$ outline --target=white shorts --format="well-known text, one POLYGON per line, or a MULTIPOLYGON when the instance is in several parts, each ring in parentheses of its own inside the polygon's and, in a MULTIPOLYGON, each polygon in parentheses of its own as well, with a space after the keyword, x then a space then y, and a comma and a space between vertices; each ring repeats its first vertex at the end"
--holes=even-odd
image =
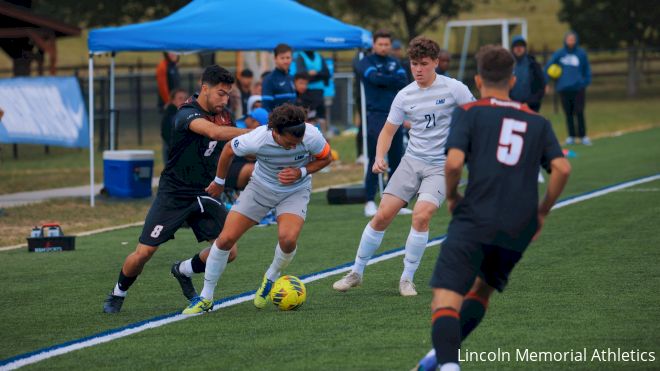
POLYGON ((385 194, 390 194, 408 203, 414 196, 419 195, 418 201, 425 201, 433 203, 438 207, 442 204, 446 196, 444 170, 442 165, 433 165, 411 157, 405 154, 384 191, 385 194))
POLYGON ((307 206, 310 200, 311 188, 305 187, 289 192, 283 193, 275 192, 251 180, 235 202, 230 211, 235 211, 245 216, 258 223, 273 207, 276 211, 276 216, 287 213, 297 215, 304 220, 306 217, 307 206))

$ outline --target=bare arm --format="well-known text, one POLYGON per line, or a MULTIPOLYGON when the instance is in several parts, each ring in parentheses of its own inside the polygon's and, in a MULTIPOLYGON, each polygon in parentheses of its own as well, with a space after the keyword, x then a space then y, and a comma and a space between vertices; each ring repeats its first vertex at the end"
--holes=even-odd
POLYGON ((385 155, 389 150, 394 136, 399 128, 400 127, 389 122, 386 122, 378 137, 375 160, 373 165, 372 172, 377 173, 382 173, 387 171, 388 166, 384 159, 385 155))
POLYGON ((452 213, 457 203, 462 199, 462 195, 458 191, 458 185, 460 181, 465 159, 465 154, 461 149, 451 148, 448 153, 445 164, 445 175, 446 191, 447 193, 446 198, 449 211, 452 213))
MULTIPOLYGON (((322 169, 330 164, 333 160, 331 151, 328 151, 327 155, 321 158, 316 158, 305 166, 307 174, 312 174, 322 169)), ((286 168, 281 171, 278 175, 279 181, 283 184, 291 184, 295 182, 302 177, 302 170, 299 168, 286 168)))
MULTIPOLYGON (((219 159, 216 173, 216 177, 225 180, 230 166, 234 156, 234 153, 231 144, 231 142, 227 142, 223 148, 219 159)), ((208 194, 215 198, 220 196, 224 189, 224 184, 222 185, 218 184, 214 179, 205 190, 208 194)))
POLYGON ((571 170, 571 166, 569 162, 566 158, 560 157, 553 160, 550 162, 551 170, 550 177, 545 195, 539 205, 538 210, 538 222, 539 224, 534 239, 536 239, 539 235, 543 226, 545 218, 548 214, 563 190, 568 180, 571 170))
POLYGON ((224 141, 228 141, 251 130, 241 129, 230 126, 220 126, 202 118, 198 118, 190 122, 189 129, 194 132, 214 140, 224 141))

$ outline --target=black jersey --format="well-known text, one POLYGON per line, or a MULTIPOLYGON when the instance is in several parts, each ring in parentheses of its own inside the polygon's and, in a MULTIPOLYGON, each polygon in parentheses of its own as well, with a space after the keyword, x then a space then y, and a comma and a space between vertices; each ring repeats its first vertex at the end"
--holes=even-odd
POLYGON ((541 165, 550 172, 550 162, 563 154, 549 121, 534 112, 525 105, 517 102, 487 98, 455 108, 449 134, 446 144, 446 151, 452 148, 460 149, 465 153, 469 174, 464 199, 456 206, 448 232, 458 237, 520 251, 524 250, 531 240, 537 228, 538 188, 538 175, 541 165))
POLYGON ((190 130, 189 125, 195 119, 202 118, 222 126, 233 126, 229 112, 224 110, 217 114, 210 113, 201 108, 197 102, 197 94, 179 108, 174 119, 174 125, 171 138, 171 146, 167 162, 160 179, 159 192, 166 192, 193 196, 206 195, 205 189, 215 177, 218 161, 224 142, 213 140, 190 130))

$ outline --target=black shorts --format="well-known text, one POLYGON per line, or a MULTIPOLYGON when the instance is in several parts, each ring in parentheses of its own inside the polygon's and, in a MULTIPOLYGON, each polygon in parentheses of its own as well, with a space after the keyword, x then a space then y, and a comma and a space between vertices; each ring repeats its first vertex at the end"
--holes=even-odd
POLYGON ((226 178, 225 188, 234 190, 238 190, 237 185, 239 175, 243 167, 249 163, 249 161, 243 158, 238 156, 233 159, 228 172, 226 178))
POLYGON ((509 275, 522 256, 521 252, 516 251, 492 245, 483 244, 478 242, 451 239, 450 235, 447 240, 442 244, 442 248, 437 260, 435 269, 430 283, 432 287, 448 289, 463 295, 467 294, 474 282, 477 276, 483 279, 486 283, 500 292, 506 287, 509 275))
POLYGON ((167 193, 159 192, 147 215, 139 241, 140 243, 150 246, 158 246, 173 238, 177 230, 186 222, 190 226, 199 242, 213 240, 218 237, 226 219, 227 211, 221 202, 209 196, 176 196, 167 193))

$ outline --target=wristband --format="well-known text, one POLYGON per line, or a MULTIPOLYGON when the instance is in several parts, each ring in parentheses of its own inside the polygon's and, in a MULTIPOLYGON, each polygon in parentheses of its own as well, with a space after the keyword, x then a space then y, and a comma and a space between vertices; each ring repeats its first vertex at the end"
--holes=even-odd
POLYGON ((302 179, 306 177, 307 175, 307 171, 306 166, 305 168, 304 166, 300 168, 301 174, 300 180, 301 179, 302 179))
POLYGON ((221 186, 224 186, 225 184, 225 179, 221 178, 216 176, 214 180, 214 182, 221 186))

